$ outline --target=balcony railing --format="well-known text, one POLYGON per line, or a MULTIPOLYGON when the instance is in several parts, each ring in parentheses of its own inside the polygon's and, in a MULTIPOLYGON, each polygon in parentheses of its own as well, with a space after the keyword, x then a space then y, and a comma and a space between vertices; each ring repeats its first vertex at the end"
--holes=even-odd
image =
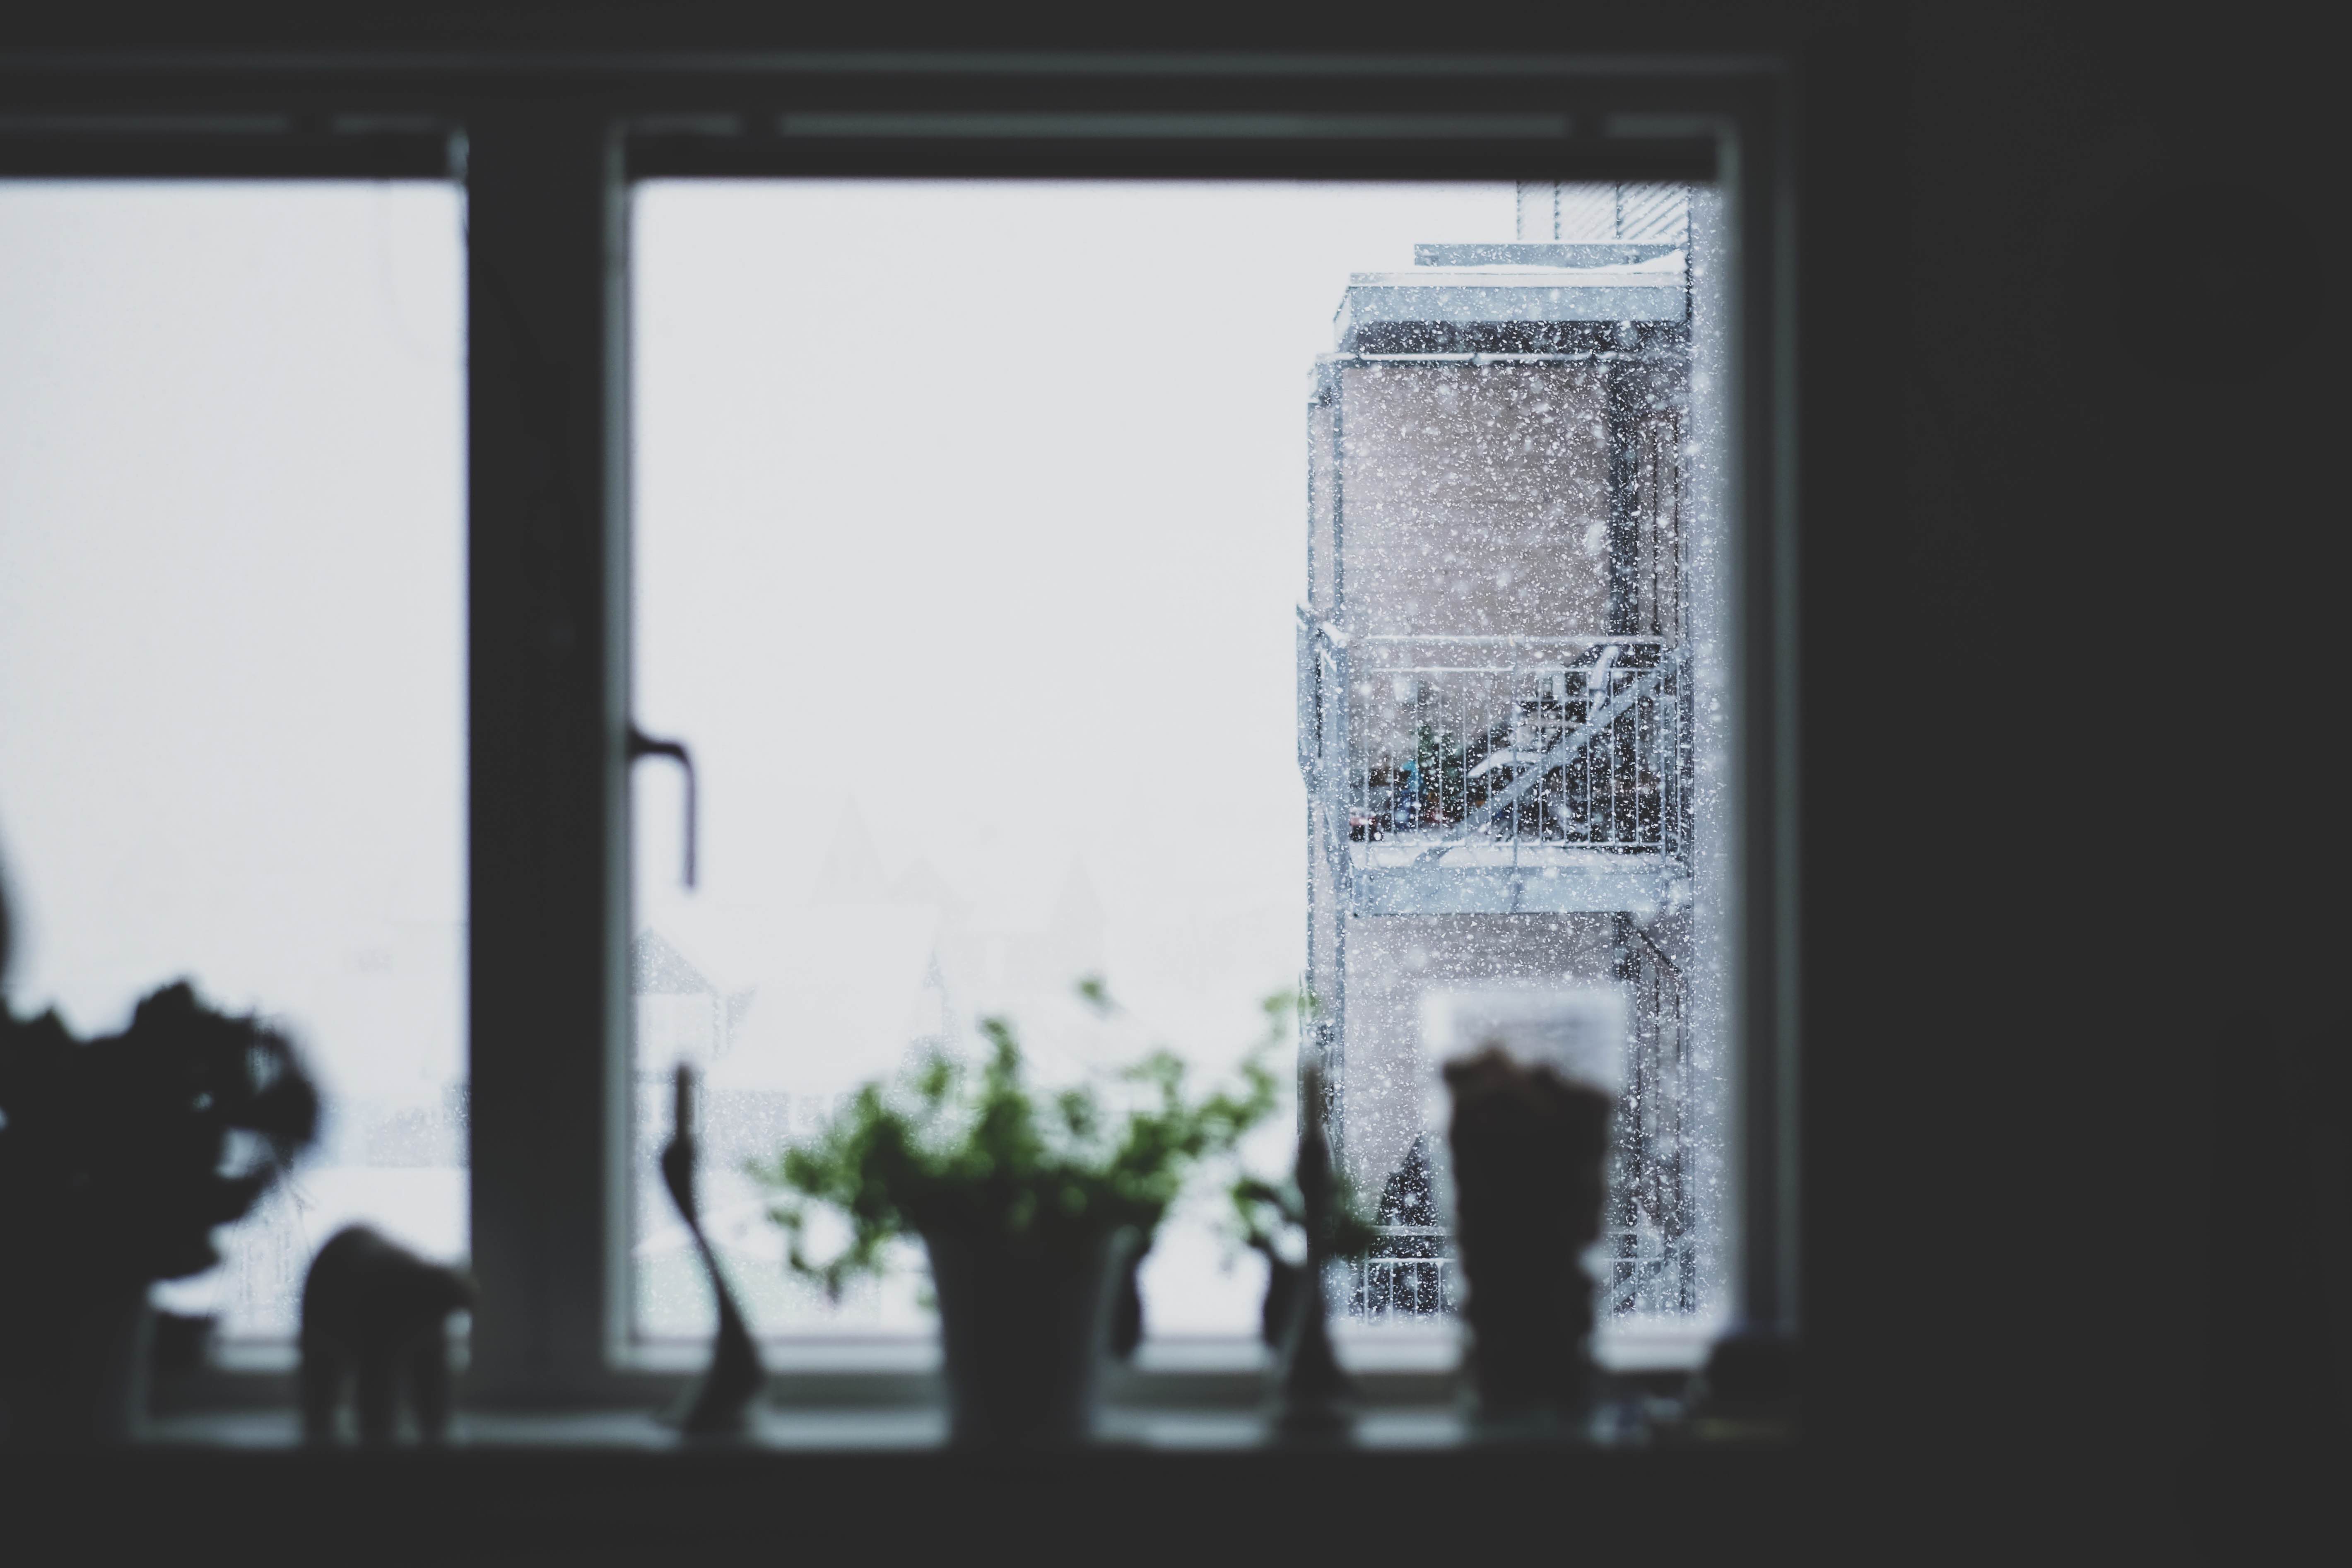
POLYGON ((1379 636, 1354 638, 1301 614, 1300 756, 1335 844, 1343 837, 1354 866, 1393 869, 1570 864, 1603 855, 1684 862, 1691 831, 1691 731, 1684 651, 1653 639, 1591 635, 1562 637, 1379 636))
MULTIPOLYGON (((1445 1316, 1460 1310, 1462 1281, 1450 1235, 1437 1227, 1382 1226, 1373 1254, 1346 1265, 1345 1310, 1351 1319, 1378 1322, 1445 1316)), ((1595 1283, 1594 1308, 1597 1318, 1689 1312, 1697 1298, 1696 1258, 1687 1245, 1666 1244, 1634 1228, 1616 1227, 1605 1232, 1600 1250, 1605 1258, 1591 1268, 1595 1283)))

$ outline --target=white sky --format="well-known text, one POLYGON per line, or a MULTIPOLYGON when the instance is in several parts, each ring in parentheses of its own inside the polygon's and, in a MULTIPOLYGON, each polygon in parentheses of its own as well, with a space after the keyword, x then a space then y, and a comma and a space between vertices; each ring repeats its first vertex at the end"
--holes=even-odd
POLYGON ((285 1014, 336 1089, 420 1098, 462 1070, 457 924, 463 918, 462 246, 457 196, 436 185, 90 185, 0 182, 0 852, 18 933, 7 992, 20 1013, 55 1003, 81 1031, 116 1027, 145 990, 188 973, 220 1005, 285 1014))
MULTIPOLYGON (((904 1039, 919 967, 874 937, 884 913, 810 901, 831 855, 827 900, 843 898, 857 839, 872 840, 868 898, 915 874, 965 904, 970 926, 1037 949, 1030 973, 948 963, 957 1010, 1010 1010, 1048 1072, 1158 1037, 1214 1070, 1256 1034, 1259 998, 1297 983, 1304 955, 1305 801, 1296 765, 1292 606, 1305 585, 1306 394, 1350 272, 1409 267, 1415 242, 1512 238, 1512 186, 778 183, 654 184, 635 207, 636 714, 647 730, 688 740, 702 768, 702 890, 678 889, 676 786, 667 768, 639 770, 637 908, 730 990, 757 985, 743 1055, 713 1076, 824 1091, 889 1065, 904 1039), (1132 1016, 1108 1036, 1087 1029, 1061 994, 1090 949, 1132 1016), (1076 876, 1098 907, 1092 931, 1037 939, 1076 876)), ((1263 1281, 1246 1267, 1228 1273, 1212 1227, 1198 1212, 1164 1229, 1143 1280, 1154 1331, 1248 1331, 1263 1281)), ((1278 1169, 1288 1133, 1275 1126, 1254 1155, 1278 1169)), ((754 1300, 769 1327, 815 1325, 754 1300)))
MULTIPOLYGON (((1099 898, 1113 992, 1202 1052, 1247 1037, 1258 996, 1295 983, 1303 955, 1304 798, 1295 763, 1292 605, 1304 590, 1306 391, 1350 271, 1408 267, 1415 241, 1510 238, 1512 186, 785 183, 655 184, 635 205, 637 712, 647 729, 688 738, 704 767, 704 905, 802 900, 852 800, 891 879, 922 858, 993 925, 1040 924, 1076 865, 1099 898)), ((657 922, 675 898, 675 796, 649 770, 641 781, 640 909, 657 922)))
MULTIPOLYGON (((1291 611, 1304 584, 1305 393, 1349 272, 1407 267, 1414 242, 1509 239, 1511 186, 777 184, 652 185, 635 204, 637 716, 693 743, 704 773, 703 891, 689 902, 675 888, 674 785, 640 770, 640 920, 724 932, 770 1021, 796 1017, 791 963, 762 961, 757 933, 829 923, 809 897, 853 803, 889 882, 926 860, 983 931, 1034 931, 1077 874, 1100 907, 1092 941, 1140 1027, 1214 1062, 1252 1036, 1257 997, 1295 982, 1303 955, 1304 803, 1294 761, 1291 611)), ((0 185, 0 855, 17 925, 7 996, 20 1013, 56 1004, 85 1032, 116 1026, 144 990, 185 973, 225 1005, 262 1006, 292 1021, 333 1092, 427 1100, 463 1072, 463 272, 460 198, 433 185, 0 185)), ((959 1001, 1021 1006, 1022 986, 991 982, 959 1001)), ((1196 1319, 1246 1321, 1236 1286, 1196 1319)))

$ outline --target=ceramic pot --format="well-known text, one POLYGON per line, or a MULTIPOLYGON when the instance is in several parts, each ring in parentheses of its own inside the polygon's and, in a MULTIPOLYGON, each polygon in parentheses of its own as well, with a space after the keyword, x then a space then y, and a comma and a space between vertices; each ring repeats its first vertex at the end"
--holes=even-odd
POLYGON ((994 1238, 925 1234, 939 1305, 953 1442, 966 1446, 1054 1446, 1082 1442, 1093 1429, 1099 1368, 1106 1355, 1116 1295, 1127 1264, 1140 1239, 1132 1229, 1121 1227, 1075 1252, 1019 1248, 994 1238))
POLYGON ((0 1317, 0 1411, 5 1411, 4 1440, 15 1447, 67 1447, 119 1445, 136 1439, 145 1421, 153 1321, 145 1282, 18 1302, 0 1317))

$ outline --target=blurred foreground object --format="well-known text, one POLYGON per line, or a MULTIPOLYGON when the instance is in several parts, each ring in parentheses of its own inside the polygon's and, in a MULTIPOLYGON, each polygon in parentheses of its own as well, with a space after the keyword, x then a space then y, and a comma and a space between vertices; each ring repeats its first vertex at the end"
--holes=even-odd
POLYGON ((53 1011, 23 1022, 0 1006, 0 1256, 7 1258, 8 1282, 0 1289, 0 1403, 7 1412, 6 1439, 19 1446, 127 1441, 144 1412, 152 1282, 200 1274, 220 1261, 212 1232, 246 1215, 316 1135, 320 1100, 288 1039, 253 1016, 230 1016, 206 1007, 184 981, 147 995, 122 1032, 85 1043, 76 1040, 53 1011))
POLYGON ((659 1159, 666 1185, 691 1237, 707 1272, 717 1308, 718 1324, 709 1365, 700 1382, 687 1395, 672 1418, 689 1436, 733 1435, 747 1429, 749 1409, 765 1382, 765 1373, 751 1338, 700 1223, 695 1182, 698 1155, 693 1131, 695 1076, 692 1067, 680 1063, 674 1073, 673 1132, 659 1159))
POLYGON ((1482 1420, 1507 1423, 1580 1417, 1589 1409, 1592 1390, 1593 1285, 1580 1256, 1600 1236, 1612 1100, 1593 1088, 1570 1081, 1548 1064, 1522 1065, 1499 1048, 1491 1047, 1443 1068, 1453 1100, 1450 1138, 1456 1213, 1455 1232, 1466 1289, 1464 1315, 1475 1336, 1471 1358, 1482 1420))
POLYGON ((1701 1441, 1774 1443, 1794 1439, 1800 1412, 1801 1357, 1797 1341, 1771 1331, 1742 1326, 1725 1335, 1714 1347, 1705 1368, 1692 1378, 1689 1434, 1701 1441))
POLYGON ((463 1273, 430 1263, 364 1226, 343 1227, 320 1248, 307 1277, 301 1303, 300 1388, 305 1436, 312 1443, 332 1441, 345 1387, 354 1382, 359 1436, 365 1444, 389 1443, 396 1433, 399 1403, 404 1392, 423 1441, 436 1442, 446 1435, 450 1400, 447 1319, 474 1303, 473 1284, 463 1273))
MULTIPOLYGON (((848 1276, 880 1270, 887 1246, 911 1235, 923 1240, 938 1295, 953 1441, 968 1445, 1050 1445, 1080 1442, 1092 1431, 1096 1380, 1129 1267, 1203 1161, 1223 1157, 1276 1107, 1276 1079, 1264 1059, 1286 1035, 1297 1003, 1281 994, 1264 1004, 1269 1032, 1241 1066, 1241 1093, 1217 1089, 1194 1101, 1185 1094, 1182 1060, 1161 1048, 1121 1074, 1136 1104, 1115 1112, 1091 1085, 1046 1095, 1032 1089, 1014 1028, 1002 1017, 981 1021, 991 1049, 979 1072, 943 1050, 927 1057, 902 1087, 869 1083, 812 1140, 789 1147, 764 1176, 780 1194, 771 1215, 787 1231, 789 1266, 836 1295, 848 1276), (828 1263, 814 1262, 804 1246, 813 1205, 848 1221, 849 1244, 828 1263)), ((1100 1010, 1111 1006, 1098 981, 1083 980, 1078 994, 1100 1010)))
POLYGON ((1282 1368, 1276 1430, 1288 1436, 1338 1436, 1353 1426, 1355 1386, 1338 1363, 1329 1336, 1327 1279, 1329 1264, 1343 1251, 1361 1252, 1363 1240, 1334 1171, 1321 1111, 1324 1101, 1320 1072, 1310 1065, 1302 1084, 1304 1112, 1296 1168, 1301 1226, 1305 1233, 1305 1257, 1290 1290, 1289 1321, 1281 1346, 1282 1368))

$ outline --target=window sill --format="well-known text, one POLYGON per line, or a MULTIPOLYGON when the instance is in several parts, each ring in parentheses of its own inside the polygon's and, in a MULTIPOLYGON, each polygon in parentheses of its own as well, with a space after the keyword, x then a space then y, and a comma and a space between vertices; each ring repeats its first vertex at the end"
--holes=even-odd
POLYGON ((19 1454, 0 1468, 0 1510, 21 1539, 69 1528, 89 1561, 208 1538, 235 1542, 240 1560, 472 1563, 730 1560, 750 1551, 910 1561, 996 1545, 1045 1562, 1115 1557, 1150 1561, 1255 1560, 1283 1541, 1323 1554, 1441 1560, 1488 1540, 1572 1538, 1581 1548, 1656 1556, 1665 1530, 1669 1560, 1797 1528, 1802 1450, 1788 1439, 1729 1441, 1634 1427, 1562 1443, 1488 1442, 1455 1408, 1367 1408, 1347 1444, 1276 1442, 1261 1411, 1245 1413, 1109 1409, 1095 1443, 1062 1451, 978 1452, 948 1448, 939 1410, 769 1410, 748 1440, 688 1441, 641 1411, 462 1415, 444 1447, 306 1448, 290 1411, 215 1412, 158 1420, 146 1444, 106 1454, 19 1454))
MULTIPOLYGON (((944 1399, 938 1341, 929 1338, 768 1340, 760 1347, 769 1375, 768 1404, 784 1419, 807 1411, 843 1415, 864 1411, 896 1420, 939 1408, 944 1399)), ((1149 1339, 1129 1363, 1106 1368, 1105 1405, 1115 1409, 1219 1414, 1221 1420, 1253 1420, 1266 1400, 1268 1353, 1254 1337, 1197 1336, 1149 1339)), ((1430 1412, 1457 1404, 1460 1339, 1453 1324, 1368 1328, 1336 1324, 1334 1347, 1370 1409, 1430 1412)), ((293 1405, 294 1347, 278 1342, 216 1346, 212 1365, 158 1384, 156 1412, 169 1419, 290 1412, 293 1405)), ((659 1409, 674 1400, 708 1361, 708 1346, 689 1342, 648 1342, 632 1345, 590 1385, 549 1391, 540 1408, 574 1412, 659 1409)), ((1703 1362, 1719 1329, 1714 1322, 1614 1324, 1596 1337, 1595 1359, 1604 1374, 1649 1394, 1672 1394, 1703 1362)))

